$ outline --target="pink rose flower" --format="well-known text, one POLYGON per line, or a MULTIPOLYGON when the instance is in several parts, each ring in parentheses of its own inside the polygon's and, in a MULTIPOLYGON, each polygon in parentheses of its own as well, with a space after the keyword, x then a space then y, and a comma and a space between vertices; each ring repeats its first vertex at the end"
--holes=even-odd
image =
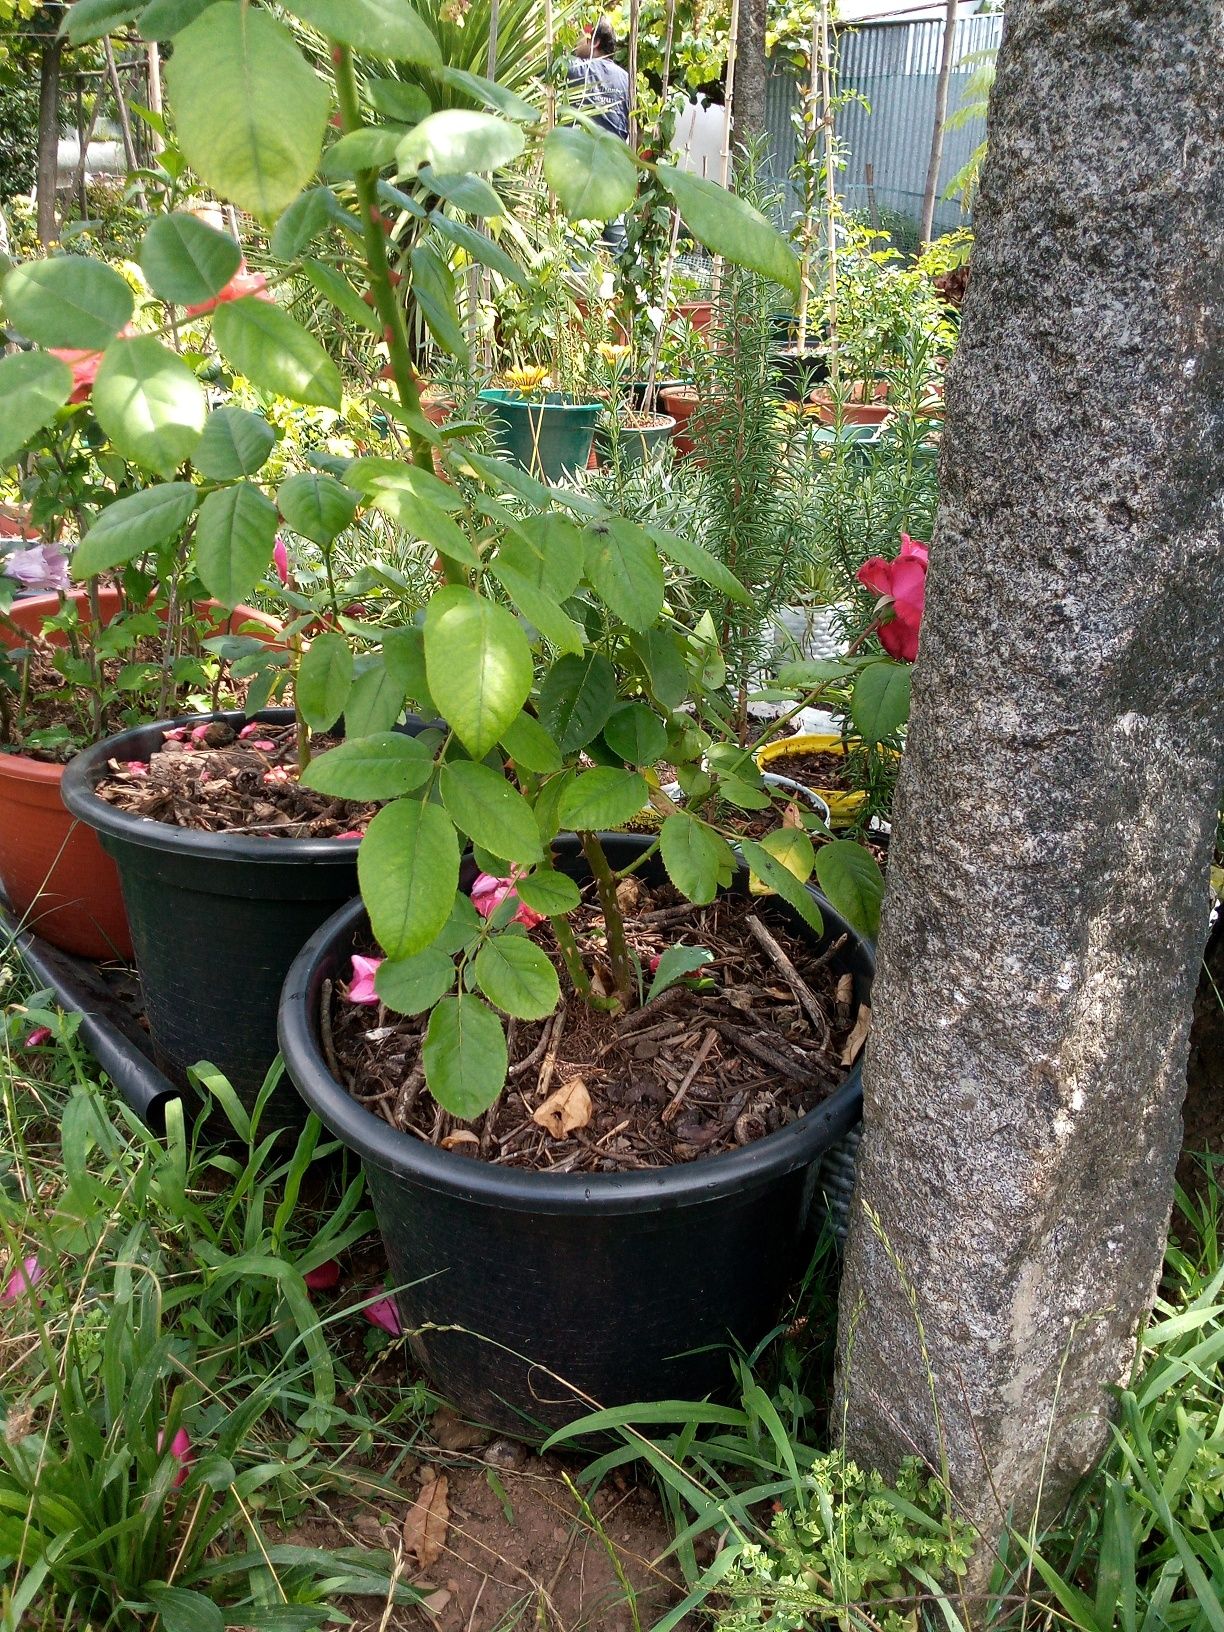
POLYGON ((138 777, 147 776, 149 773, 149 767, 147 763, 139 760, 123 762, 123 769, 130 774, 138 777))
POLYGON ((375 976, 383 960, 379 958, 371 958, 358 955, 352 957, 352 975, 348 989, 348 1002, 364 1005, 376 1005, 380 1001, 375 988, 375 976))
POLYGON ((379 1327, 396 1337, 402 1335, 402 1329, 397 1308, 393 1299, 385 1294, 385 1290, 381 1285, 372 1289, 377 1293, 384 1294, 375 1301, 366 1305, 363 1311, 366 1318, 370 1323, 379 1327))
POLYGON ((50 1028, 46 1026, 40 1026, 32 1030, 25 1041, 24 1048, 28 1050, 37 1048, 52 1040, 53 1034, 50 1028))
POLYGON ((335 1259, 327 1261, 308 1272, 303 1276, 306 1287, 311 1291, 330 1290, 338 1284, 340 1277, 340 1267, 335 1259))
MULTIPOLYGON (((89 398, 103 355, 103 350, 84 350, 69 348, 47 348, 50 355, 69 365, 72 371, 73 389, 69 399, 69 404, 77 404, 89 398)), ((136 333, 131 324, 126 324, 117 338, 130 338, 136 333)))
POLYGON ((63 591, 68 587, 68 558, 56 543, 43 543, 24 550, 11 551, 3 560, 3 571, 5 575, 20 582, 25 589, 42 593, 63 591))
POLYGON ((287 586, 289 579, 289 565, 287 549, 283 538, 278 534, 275 539, 273 554, 273 563, 278 577, 283 587, 287 586))
MULTIPOLYGON (((194 1461, 191 1442, 185 1429, 180 1427, 171 1439, 169 1446, 170 1454, 181 1464, 173 1482, 172 1488, 179 1489, 187 1479, 189 1470, 194 1461)), ((164 1433, 159 1432, 157 1440, 157 1448, 160 1454, 164 1448, 164 1433)))
POLYGON ((924 610, 925 586, 928 564, 928 546, 902 533, 900 552, 892 562, 878 556, 866 560, 857 573, 858 581, 881 597, 876 611, 893 613, 890 619, 881 623, 877 631, 882 645, 888 654, 898 660, 912 663, 917 655, 921 622, 924 610))
POLYGON ((0 1303, 10 1304, 15 1302, 22 1296, 33 1289, 43 1277, 45 1272, 37 1256, 28 1256, 19 1267, 10 1273, 0 1294, 0 1303))
MULTIPOLYGON (((516 869, 509 878, 501 878, 483 873, 479 874, 473 884, 470 893, 473 904, 482 917, 489 918, 504 901, 511 898, 518 899, 514 884, 521 873, 516 869)), ((520 923, 529 929, 543 922, 543 915, 521 902, 511 921, 520 923)))
POLYGON ((218 305, 249 296, 267 301, 273 299, 266 289, 267 279, 262 273, 249 273, 244 260, 229 281, 216 295, 197 304, 186 306, 186 316, 199 317, 212 312, 218 305))

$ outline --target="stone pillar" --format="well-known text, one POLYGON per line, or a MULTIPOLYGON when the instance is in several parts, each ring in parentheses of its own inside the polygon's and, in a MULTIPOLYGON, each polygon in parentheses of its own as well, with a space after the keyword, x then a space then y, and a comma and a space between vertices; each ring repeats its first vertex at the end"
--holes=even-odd
POLYGON ((950 371, 939 508, 895 828, 866 1076, 865 1137, 841 1302, 840 1387, 851 1454, 884 1469, 914 1451, 947 1469, 964 1508, 988 1533, 1032 1515, 1040 1483, 1056 1504, 1106 1447, 1110 1384, 1128 1375, 1137 1324, 1154 1299, 1170 1210, 1193 994, 1207 927, 1207 877, 1224 757, 1224 16, 1219 0, 1008 0, 961 345, 950 371))

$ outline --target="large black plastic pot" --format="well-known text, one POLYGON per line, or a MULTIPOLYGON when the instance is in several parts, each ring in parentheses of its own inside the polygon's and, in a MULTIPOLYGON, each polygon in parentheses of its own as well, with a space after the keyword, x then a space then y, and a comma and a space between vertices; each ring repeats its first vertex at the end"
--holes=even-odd
MULTIPOLYGON (((205 1060, 219 1068, 249 1108, 277 1054, 276 1015, 280 989, 288 969, 306 941, 337 908, 357 894, 357 839, 288 840, 237 833, 204 833, 142 818, 105 803, 93 790, 112 760, 149 760, 172 720, 124 731, 77 756, 65 770, 61 793, 70 813, 97 831, 101 844, 117 863, 153 1043, 159 1061, 173 1080, 185 1084, 187 1068, 205 1060)), ((264 1127, 302 1125, 305 1111, 291 1084, 284 1080, 268 1106, 264 1127)), ((294 718, 288 709, 271 709, 253 718, 282 725, 294 718)), ((233 710, 196 719, 219 718, 239 727, 246 716, 233 710)))
MULTIPOLYGON (((279 1035, 287 1066, 305 1101, 337 1137, 361 1156, 387 1253, 390 1277, 413 1352, 445 1396, 497 1428, 526 1437, 573 1420, 590 1408, 652 1399, 700 1397, 729 1384, 728 1342, 752 1346, 775 1324, 789 1282, 801 1264, 821 1214, 817 1183, 819 1159, 861 1116, 858 1067, 828 1101, 769 1137, 733 1152, 679 1166, 620 1174, 557 1174, 510 1169, 445 1151, 395 1130, 363 1107, 333 1078, 320 1048, 318 1018, 324 980, 348 977, 348 959, 367 922, 359 901, 342 910, 312 938, 290 970, 282 999, 279 1035)), ((867 998, 874 967, 871 951, 819 896, 828 940, 848 934, 831 967, 853 973, 858 999, 867 998)), ((650 840, 624 834, 603 836, 613 865, 624 865, 650 840)), ((557 866, 579 877, 586 867, 571 835, 555 845, 557 866)))

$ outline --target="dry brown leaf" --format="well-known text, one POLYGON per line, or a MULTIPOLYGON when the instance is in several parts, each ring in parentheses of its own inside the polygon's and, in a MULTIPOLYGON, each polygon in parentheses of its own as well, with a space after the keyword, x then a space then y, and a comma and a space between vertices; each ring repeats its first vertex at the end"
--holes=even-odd
POLYGON ((835 1001, 839 1006, 848 1007, 853 999, 854 978, 852 974, 848 972, 839 977, 835 993, 835 1001))
POLYGON ((615 984, 610 967, 606 964, 601 962, 595 962, 591 974, 592 989, 596 996, 603 998, 612 997, 615 993, 615 984))
POLYGON ((441 1615, 448 1606, 453 1594, 445 1589, 437 1589, 420 1599, 420 1607, 435 1615, 441 1615))
POLYGON ((458 1451, 482 1445, 488 1440, 489 1434, 487 1430, 465 1421, 449 1408, 443 1407, 436 1411, 430 1421, 430 1435, 441 1450, 458 1451))
POLYGON ((404 1548, 422 1570, 430 1569, 444 1551, 449 1523, 448 1480, 445 1474, 428 1477, 422 1484, 421 1490, 409 1509, 403 1524, 404 1548))
POLYGON ((871 1011, 869 1004, 862 1004, 859 1008, 854 1026, 843 1048, 839 1063, 845 1066, 852 1065, 863 1048, 870 1027, 871 1011))
MULTIPOLYGON (((479 1146, 479 1139, 477 1135, 468 1130, 459 1130, 445 1137, 440 1143, 443 1149, 452 1150, 459 1146, 470 1145, 479 1146)), ((373 1032, 368 1035, 373 1036, 373 1032)))
POLYGON ((643 894, 643 888, 639 880, 633 876, 620 881, 616 889, 616 898, 617 904, 623 913, 630 914, 640 906, 643 894))
POLYGON ((533 1113, 533 1120, 554 1138, 563 1139, 573 1132, 587 1126, 591 1119, 592 1103, 584 1081, 581 1077, 575 1077, 553 1092, 533 1113))
POLYGON ((804 824, 798 805, 792 801, 785 808, 782 821, 782 828, 802 829, 804 824))

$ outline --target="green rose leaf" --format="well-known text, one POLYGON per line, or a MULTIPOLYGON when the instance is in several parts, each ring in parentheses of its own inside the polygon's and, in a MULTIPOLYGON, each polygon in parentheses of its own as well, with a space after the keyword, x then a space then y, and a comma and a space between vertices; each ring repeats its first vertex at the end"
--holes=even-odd
POLYGON ((800 266, 796 256, 770 222, 754 207, 714 181, 659 163, 657 167, 658 178, 677 206, 687 227, 711 252, 774 280, 797 296, 800 291, 800 266))
POLYGON ((142 554, 159 548, 180 533, 194 510, 199 494, 191 484, 175 483, 150 487, 115 502, 104 510, 73 553, 71 560, 72 576, 84 579, 128 562, 142 554))
POLYGON ((201 437, 192 456, 193 467, 210 481, 229 481, 254 474, 264 465, 276 442, 275 430, 262 415, 234 407, 220 407, 209 414, 201 437))
POLYGON ((429 691, 425 666, 423 630, 414 625, 403 628, 384 631, 382 645, 384 663, 395 684, 410 701, 426 714, 432 716, 438 713, 429 691))
POLYGON ((201 504, 196 531, 196 557, 199 574, 207 590, 226 607, 234 607, 252 590, 266 572, 272 558, 277 525, 276 507, 259 488, 246 481, 211 492, 201 504))
POLYGON ((516 882, 516 891, 521 901, 533 910, 548 916, 562 916, 572 911, 580 905, 581 895, 577 885, 567 875, 545 867, 516 882))
POLYGON ((866 664, 855 681, 851 699, 851 718, 862 740, 872 744, 881 742, 894 735, 909 718, 911 690, 911 667, 888 659, 866 664))
POLYGON ((524 617, 549 642, 563 652, 580 655, 586 650, 586 642, 582 630, 567 615, 548 592, 537 588, 520 574, 514 571, 498 556, 491 564, 490 570, 510 596, 524 617))
POLYGON ((622 826, 639 814, 648 802, 649 791, 644 779, 638 773, 607 767, 600 767, 576 776, 567 786, 558 804, 558 815, 563 827, 581 832, 598 831, 622 826))
POLYGON ((134 307, 133 293, 118 272, 104 263, 79 256, 62 255, 16 266, 4 279, 0 289, 10 325, 23 336, 45 347, 102 351, 131 318, 134 307))
POLYGON ((524 936, 503 933, 488 940, 479 950, 474 961, 474 975, 479 988, 494 1005, 515 1018, 523 1020, 543 1019, 554 1011, 560 998, 560 987, 556 971, 544 950, 524 936))
POLYGON ((356 674, 345 710, 345 735, 356 738, 389 731, 394 726, 404 708, 405 692, 396 682, 384 661, 379 656, 356 674))
POLYGON ((42 352, 17 352, 0 359, 0 461, 6 460, 18 451, 28 439, 50 422, 58 410, 66 404, 73 388, 72 371, 67 364, 42 352))
POLYGON ((429 243, 416 245, 411 254, 412 286, 419 308, 434 338, 442 349, 463 361, 468 357, 467 341, 457 313, 454 295, 454 279, 448 264, 429 243))
POLYGON ((428 68, 441 66, 442 59, 439 46, 428 26, 406 0, 292 0, 289 9, 336 43, 348 46, 364 55, 415 63, 428 68))
POLYGON ((539 714, 542 723, 555 739, 563 754, 586 746, 602 731, 617 701, 615 673, 609 660, 600 652, 588 651, 581 655, 568 654, 558 659, 545 677, 540 691, 539 714))
POLYGON ((175 354, 150 335, 115 342, 106 350, 95 379, 91 400, 98 422, 116 448, 134 463, 167 477, 190 455, 200 440, 207 412, 204 392, 191 369, 175 354))
POLYGON ((556 513, 526 515, 513 522, 515 531, 504 536, 498 550, 498 559, 539 589, 543 590, 562 603, 573 594, 583 573, 584 540, 582 532, 568 519, 556 513))
POLYGON ((353 684, 354 666, 352 653, 345 637, 339 633, 328 632, 314 638, 302 658, 295 683, 295 694, 299 710, 306 723, 313 731, 320 732, 330 729, 343 713, 353 684))
POLYGON ((218 0, 152 0, 140 15, 138 27, 143 39, 160 41, 172 38, 196 20, 198 16, 218 0))
POLYGON ((533 669, 530 646, 516 619, 504 608, 461 586, 445 586, 432 595, 425 618, 424 645, 429 690, 435 699, 443 699, 443 714, 473 758, 482 758, 517 717, 532 689, 533 669))
POLYGON ((712 902, 719 888, 730 883, 734 867, 734 857, 726 842, 694 817, 682 812, 666 817, 660 832, 662 859, 671 882, 686 898, 701 906, 712 902))
POLYGON ((313 758, 301 777, 302 785, 330 796, 359 801, 387 801, 411 792, 428 781, 433 772, 434 760, 430 750, 415 738, 389 730, 349 740, 313 758))
POLYGON ((453 989, 456 971, 451 957, 434 945, 409 958, 384 960, 375 974, 375 989, 382 1002, 394 1012, 409 1015, 422 1013, 430 1009, 453 989))
POLYGON ((682 637, 671 630, 656 628, 631 637, 630 645, 645 669, 651 692, 659 705, 665 709, 679 708, 688 694, 688 680, 683 655, 682 637))
POLYGON ((500 742, 507 756, 520 768, 536 774, 549 775, 561 769, 562 760, 560 752, 552 738, 533 716, 522 712, 507 730, 503 731, 500 742))
POLYGON ((391 78, 370 78, 366 84, 366 97, 371 107, 386 118, 406 124, 417 124, 433 110, 430 99, 421 87, 391 78))
POLYGON ((213 333, 220 351, 229 365, 256 385, 304 404, 340 408, 342 390, 339 370, 315 338, 275 304, 250 296, 221 305, 213 316, 213 333))
POLYGON ((491 1009, 473 994, 465 993, 443 998, 431 1012, 422 1051, 426 1082, 436 1102, 461 1120, 473 1120, 492 1104, 505 1084, 508 1061, 507 1049, 503 1026, 491 1009))
POLYGON ((751 597, 741 582, 712 554, 696 542, 674 533, 659 529, 652 529, 651 535, 659 550, 671 560, 694 576, 717 590, 728 598, 741 604, 751 604, 751 597))
MULTIPOLYGON (((754 878, 796 910, 815 931, 821 932, 823 923, 819 909, 806 884, 800 881, 788 863, 796 858, 797 845, 794 840, 789 841, 785 859, 780 859, 763 844, 744 840, 740 846, 754 878)), ((808 847, 808 874, 811 869, 811 844, 806 835, 795 829, 777 830, 766 838, 777 844, 777 834, 784 831, 795 835, 795 840, 806 840, 808 847)), ((797 865, 802 869, 802 856, 798 856, 797 865)))
POLYGON ((333 179, 350 178, 364 170, 382 170, 395 159, 398 144, 404 131, 388 127, 363 127, 344 134, 325 151, 321 164, 322 174, 333 179))
POLYGON ((277 503, 284 519, 299 535, 327 547, 354 519, 358 501, 357 496, 334 477, 321 472, 303 472, 290 477, 281 484, 277 492, 277 503))
POLYGON ((491 185, 481 177, 473 174, 447 176, 435 173, 427 164, 421 168, 420 180, 435 194, 451 203, 466 214, 490 218, 506 215, 506 205, 491 185))
POLYGON ((875 859, 863 845, 851 840, 835 840, 817 848, 815 859, 815 873, 821 889, 831 904, 859 932, 871 940, 878 935, 885 884, 883 875, 875 859))
MULTIPOLYGON (((281 261, 297 260, 312 242, 346 213, 329 187, 314 187, 299 195, 281 215, 272 233, 270 247, 273 257, 281 261)), ((358 226, 354 218, 350 218, 354 226, 358 226)))
POLYGON ((455 760, 444 765, 438 780, 443 803, 454 824, 478 845, 509 862, 530 865, 540 860, 542 854, 539 830, 531 807, 519 792, 498 772, 487 766, 469 761, 455 760))
POLYGON ((402 959, 426 950, 449 921, 457 889, 460 853, 454 825, 440 806, 416 799, 400 799, 375 814, 358 851, 358 878, 375 936, 389 957, 402 959))
POLYGON ((667 732, 663 721, 644 705, 629 703, 615 709, 604 727, 604 740, 613 753, 632 764, 649 766, 663 758, 667 745, 667 732))
POLYGON ((529 279, 522 268, 493 240, 464 221, 451 218, 438 209, 430 211, 429 220, 439 234, 466 252, 468 256, 492 270, 507 281, 525 289, 529 287, 529 279))
POLYGON ((589 528, 586 534, 585 567, 588 580, 615 615, 635 630, 644 631, 656 622, 662 609, 664 592, 664 575, 656 547, 649 533, 636 524, 619 517, 610 517, 589 528))
POLYGON ((545 179, 571 220, 608 221, 628 210, 634 201, 637 185, 636 165, 625 143, 606 132, 592 132, 580 126, 557 126, 548 133, 543 144, 542 160, 545 179))
POLYGON ((60 24, 60 34, 66 33, 73 45, 82 45, 99 39, 128 23, 140 8, 142 0, 74 0, 60 24))
POLYGON ((410 173, 427 164, 440 176, 460 176, 469 173, 490 172, 515 160, 525 149, 525 136, 519 125, 485 112, 456 109, 447 109, 429 115, 402 139, 397 150, 397 158, 401 173, 410 173))
POLYGON ((668 988, 712 961, 714 955, 706 948, 674 945, 662 952, 646 997, 646 1002, 650 1002, 668 988))
POLYGON ((262 219, 270 220, 286 208, 308 183, 318 167, 330 106, 329 91, 300 53, 289 31, 264 8, 226 3, 211 6, 177 36, 166 76, 169 100, 183 154, 208 187, 262 219))
POLYGON ((536 122, 540 116, 540 109, 507 88, 481 75, 460 68, 445 66, 437 77, 447 85, 464 93, 511 118, 530 124, 536 122))
POLYGON ((199 304, 216 295, 238 271, 242 258, 241 248, 233 238, 186 213, 177 212, 155 218, 146 232, 140 249, 140 263, 155 294, 168 303, 185 306, 199 304))

